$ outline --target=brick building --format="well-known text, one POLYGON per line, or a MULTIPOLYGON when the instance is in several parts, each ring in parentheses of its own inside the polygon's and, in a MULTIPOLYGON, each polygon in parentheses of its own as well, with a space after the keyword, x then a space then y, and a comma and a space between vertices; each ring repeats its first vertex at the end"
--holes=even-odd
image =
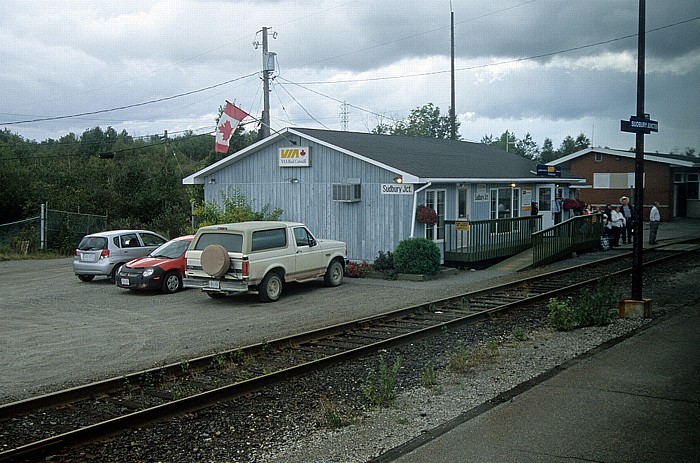
MULTIPOLYGON (((675 217, 700 218, 700 158, 693 156, 687 156, 653 153, 644 153, 644 221, 648 220, 649 211, 654 201, 659 201, 662 220, 670 220, 675 217)), ((635 152, 600 148, 588 148, 548 163, 560 167, 574 176, 586 178, 586 184, 577 186, 578 199, 594 206, 609 204, 619 204, 621 196, 627 196, 634 200, 635 152)))

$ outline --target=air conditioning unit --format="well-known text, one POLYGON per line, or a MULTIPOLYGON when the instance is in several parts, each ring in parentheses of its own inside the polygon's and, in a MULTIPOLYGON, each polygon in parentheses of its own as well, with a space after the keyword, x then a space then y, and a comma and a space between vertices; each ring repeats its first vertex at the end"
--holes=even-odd
POLYGON ((359 202, 361 199, 361 184, 332 184, 332 197, 333 201, 346 202, 359 202))

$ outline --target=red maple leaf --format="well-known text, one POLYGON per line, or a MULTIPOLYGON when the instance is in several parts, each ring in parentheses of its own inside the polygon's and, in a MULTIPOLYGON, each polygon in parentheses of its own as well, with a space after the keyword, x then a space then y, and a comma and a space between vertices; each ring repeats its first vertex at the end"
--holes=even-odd
POLYGON ((300 154, 302 157, 306 155, 306 153, 303 149, 300 153, 300 154))
POLYGON ((219 130, 222 135, 224 140, 228 140, 231 136, 232 131, 233 133, 233 128, 232 128, 229 120, 227 120, 224 124, 218 127, 219 130))

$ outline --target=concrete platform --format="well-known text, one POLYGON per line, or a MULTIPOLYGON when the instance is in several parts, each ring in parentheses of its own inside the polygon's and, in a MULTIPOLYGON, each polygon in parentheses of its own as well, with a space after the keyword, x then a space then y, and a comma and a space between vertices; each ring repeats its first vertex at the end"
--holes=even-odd
POLYGON ((404 463, 501 462, 638 462, 700 462, 700 306, 695 303, 658 320, 647 329, 597 354, 567 365, 563 371, 535 385, 521 394, 470 419, 411 452, 393 461, 404 463))

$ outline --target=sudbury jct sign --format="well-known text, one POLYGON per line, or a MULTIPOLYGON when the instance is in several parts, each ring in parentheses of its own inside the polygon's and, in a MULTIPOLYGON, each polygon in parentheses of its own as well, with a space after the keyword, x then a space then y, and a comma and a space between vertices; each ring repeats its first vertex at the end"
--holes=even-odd
POLYGON ((640 118, 632 116, 629 121, 621 120, 621 131, 630 132, 640 132, 648 134, 652 132, 658 132, 658 122, 656 121, 645 118, 640 118))

